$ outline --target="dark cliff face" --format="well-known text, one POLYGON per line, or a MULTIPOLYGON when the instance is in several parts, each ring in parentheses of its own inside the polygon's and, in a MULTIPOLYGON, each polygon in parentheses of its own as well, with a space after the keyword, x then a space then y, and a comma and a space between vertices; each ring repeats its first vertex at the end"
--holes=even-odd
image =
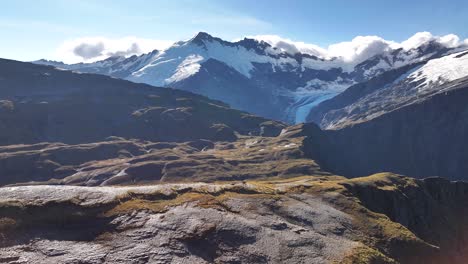
MULTIPOLYGON (((468 107, 466 103, 468 96, 468 90, 465 84, 461 84, 458 88, 447 92, 434 95, 427 99, 396 110, 369 121, 340 129, 320 131, 317 126, 310 134, 306 148, 310 155, 320 162, 323 167, 335 173, 349 177, 356 177, 384 171, 389 171, 419 178, 431 176, 440 176, 452 179, 467 179, 468 164, 465 159, 468 155, 468 142, 466 138, 468 131, 468 107)), ((310 124, 305 127, 316 127, 310 124)))
MULTIPOLYGON (((423 240, 438 247, 440 254, 435 255, 433 261, 437 263, 463 263, 468 257, 468 227, 467 223, 468 217, 468 182, 451 182, 445 179, 436 177, 419 180, 408 180, 404 178, 381 176, 367 181, 358 180, 343 184, 351 194, 359 199, 365 207, 375 212, 386 215, 393 221, 402 224, 423 240)), ((413 253, 400 248, 400 253, 411 257, 413 253)))
POLYGON ((285 125, 229 108, 226 104, 187 92, 166 88, 159 88, 92 74, 81 74, 57 70, 50 67, 5 60, 0 60, 0 145, 15 144, 28 144, 42 142, 86 143, 105 140, 108 136, 115 136, 157 141, 187 141, 201 138, 215 140, 235 140, 235 133, 246 134, 261 134, 261 132, 272 135, 278 134, 285 125), (267 121, 268 126, 261 125, 267 121))

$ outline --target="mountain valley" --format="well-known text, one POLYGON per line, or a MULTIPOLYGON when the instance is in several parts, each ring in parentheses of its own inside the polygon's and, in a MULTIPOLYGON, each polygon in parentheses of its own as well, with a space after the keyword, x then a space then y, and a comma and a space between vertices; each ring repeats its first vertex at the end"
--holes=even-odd
POLYGON ((468 257, 468 199, 467 166, 468 148, 465 137, 468 132, 468 54, 459 47, 447 47, 435 40, 410 50, 397 48, 350 63, 340 58, 323 58, 303 53, 291 54, 266 42, 248 38, 235 42, 228 42, 200 32, 188 41, 178 42, 166 50, 131 57, 111 57, 103 61, 68 65, 44 60, 31 63, 0 59, 0 263, 388 263, 463 263, 468 257))

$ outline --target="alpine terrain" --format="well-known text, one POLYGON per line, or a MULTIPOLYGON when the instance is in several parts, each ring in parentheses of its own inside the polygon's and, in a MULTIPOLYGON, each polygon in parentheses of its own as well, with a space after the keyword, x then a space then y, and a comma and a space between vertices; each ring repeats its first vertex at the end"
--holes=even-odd
POLYGON ((234 42, 226 41, 201 32, 190 40, 177 42, 166 50, 158 50, 138 56, 124 57, 114 56, 104 60, 91 63, 81 63, 68 65, 60 62, 41 60, 34 63, 50 65, 63 69, 86 73, 96 73, 152 85, 177 88, 199 94, 228 103, 231 107, 243 110, 265 117, 290 123, 304 122, 311 109, 319 103, 335 96, 352 85, 366 81, 386 71, 421 62, 463 49, 463 45, 456 46, 445 43, 443 39, 434 39, 408 47, 389 47, 381 48, 382 43, 377 43, 370 46, 352 61, 342 57, 326 57, 318 52, 311 51, 304 53, 297 50, 283 48, 260 39, 248 38, 234 42))
POLYGON ((468 52, 463 51, 386 72, 366 82, 354 85, 339 95, 320 104, 309 113, 308 120, 317 123, 325 130, 322 139, 314 142, 322 147, 322 165, 328 164, 336 173, 353 177, 380 171, 391 171, 421 178, 433 175, 466 180, 468 145, 465 139, 468 132, 468 109, 466 103, 468 96, 468 52))
POLYGON ((466 105, 468 87, 465 80, 465 53, 459 52, 425 61, 442 50, 435 43, 414 51, 398 50, 386 55, 409 57, 412 51, 419 56, 375 68, 361 64, 348 71, 338 59, 324 60, 302 54, 290 55, 253 40, 230 43, 201 34, 188 42, 179 43, 166 51, 128 58, 112 58, 94 65, 50 66, 0 59, 0 262, 7 263, 463 263, 468 257, 468 183, 441 178, 466 179, 466 135, 468 124, 466 105), (346 90, 303 115, 323 128, 311 123, 292 126, 231 108, 226 103, 192 93, 206 88, 213 93, 224 89, 245 104, 243 88, 270 95, 264 103, 270 106, 270 117, 296 107, 295 113, 324 93, 342 91, 347 84, 360 82, 346 90), (140 69, 117 67, 141 60, 148 59, 140 69), (193 92, 150 86, 142 81, 160 85, 170 84, 193 92), (98 71, 142 82, 137 83, 88 72, 98 71), (176 60, 162 59, 175 51, 188 54, 176 60), (296 89, 311 80, 321 80, 323 86, 306 85, 304 89, 296 89), (312 101, 293 105, 300 93, 312 101), (275 109, 269 100, 274 97, 283 110, 275 109), (389 70, 372 77, 365 72, 389 70), (233 60, 250 55, 250 62, 233 60), (249 85, 240 89, 233 80, 249 85), (285 71, 290 65, 302 70, 285 71), (297 80, 295 87, 285 80, 297 80), (190 55, 189 49, 203 55, 190 55), (77 67, 69 71, 56 68, 77 67), (183 88, 191 83, 194 90, 183 88), (334 63, 340 67, 326 68, 334 63))
POLYGON ((275 0, 196 1, 192 0, 151 1, 137 0, 92 1, 88 0, 1 1, 0 16, 0 243, 0 264, 417 264, 468 264, 468 32, 467 28, 468 1, 444 0, 405 1, 275 0))

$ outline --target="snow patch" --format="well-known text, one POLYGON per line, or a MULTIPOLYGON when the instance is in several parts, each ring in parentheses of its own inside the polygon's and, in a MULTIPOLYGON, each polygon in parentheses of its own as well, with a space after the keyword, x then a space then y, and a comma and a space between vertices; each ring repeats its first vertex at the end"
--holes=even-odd
POLYGON ((429 61, 419 69, 408 76, 409 81, 415 83, 419 83, 417 87, 420 91, 430 89, 438 86, 445 83, 449 82, 468 76, 468 51, 464 51, 446 56, 438 59, 434 59, 429 61))
POLYGON ((169 78, 164 81, 167 83, 171 83, 180 81, 189 77, 197 73, 202 65, 198 64, 204 60, 202 56, 194 54, 195 55, 189 55, 177 68, 175 73, 169 78))

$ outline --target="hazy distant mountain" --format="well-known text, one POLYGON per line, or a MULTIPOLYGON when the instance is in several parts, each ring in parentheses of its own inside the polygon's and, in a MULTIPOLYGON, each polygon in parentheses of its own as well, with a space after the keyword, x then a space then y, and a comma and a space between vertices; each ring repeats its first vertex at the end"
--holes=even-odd
POLYGON ((340 58, 323 58, 302 53, 293 54, 273 46, 263 41, 248 38, 235 42, 228 42, 202 32, 190 40, 178 42, 166 50, 153 52, 139 56, 125 57, 112 57, 102 61, 67 65, 60 62, 41 60, 35 63, 52 65, 60 68, 82 72, 103 74, 138 82, 159 86, 173 87, 205 95, 211 98, 223 101, 238 109, 245 110, 266 117, 296 123, 305 121, 310 109, 325 100, 333 97, 352 85, 369 79, 386 71, 440 56, 451 51, 446 46, 434 40, 410 50, 398 49, 391 49, 362 61, 347 61, 340 58))

